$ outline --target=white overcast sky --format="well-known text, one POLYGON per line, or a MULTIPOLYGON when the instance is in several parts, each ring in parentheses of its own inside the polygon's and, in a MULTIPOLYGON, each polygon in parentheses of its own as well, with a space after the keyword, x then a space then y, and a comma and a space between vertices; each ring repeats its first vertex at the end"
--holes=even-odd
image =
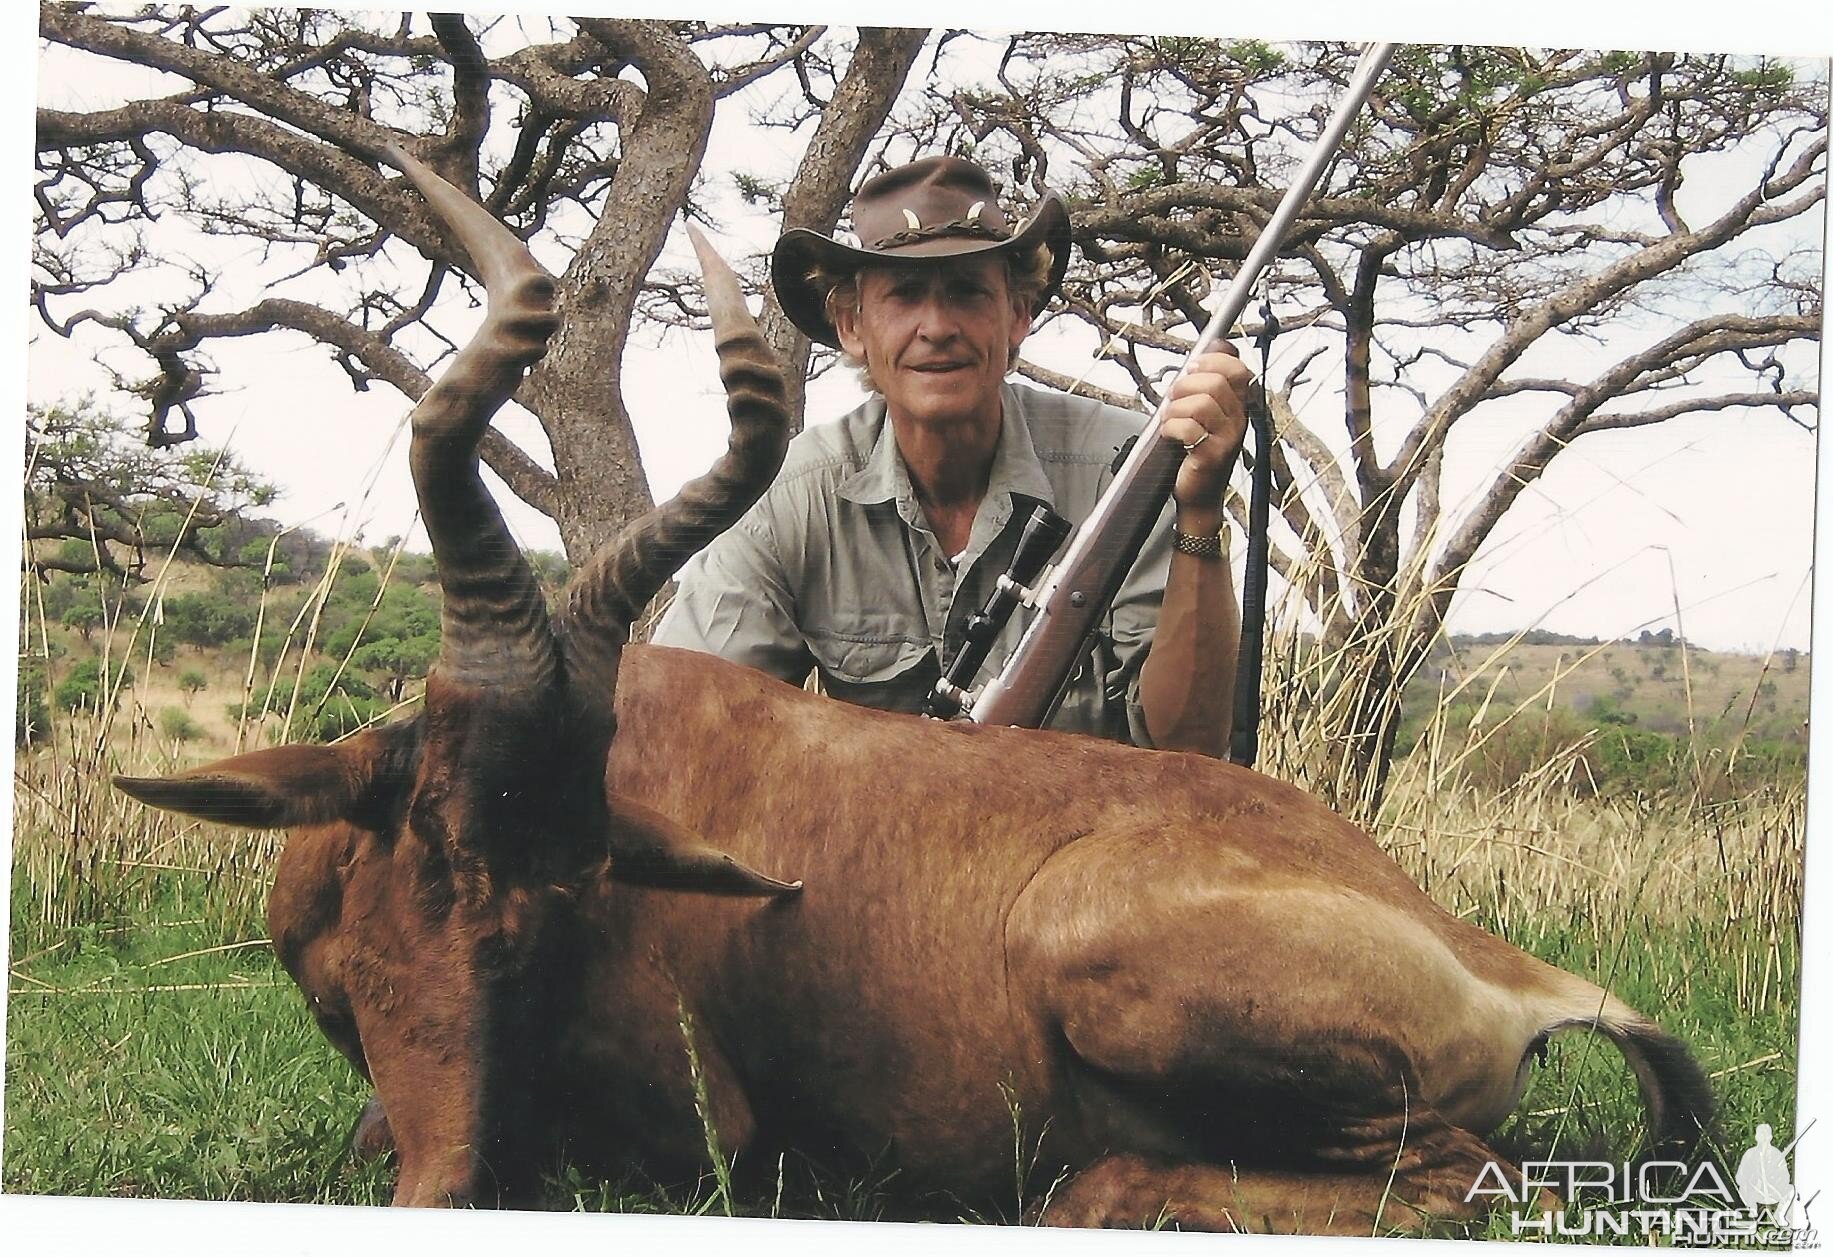
MULTIPOLYGON (((1678 605, 1687 636, 1709 647, 1755 649, 1808 644, 1814 439, 1774 414, 1724 412, 1635 432, 1593 436, 1575 444, 1514 507, 1467 578, 1453 624, 1465 632, 1539 625, 1566 632, 1614 636, 1671 624, 1678 605)), ((400 426, 408 404, 384 385, 356 395, 323 351, 296 337, 272 336, 210 345, 221 393, 198 406, 204 440, 223 444, 285 491, 272 513, 287 525, 305 522, 329 534, 359 531, 371 545, 411 527, 413 505, 400 426)), ((665 495, 708 464, 723 444, 725 419, 705 341, 639 331, 626 373, 627 397, 654 492, 665 495)), ((29 324, 28 398, 43 403, 108 388, 96 359, 103 335, 66 341, 29 324)), ((1453 505, 1523 438, 1530 426, 1491 421, 1460 430, 1451 449, 1444 500, 1453 505)), ((722 110, 706 165, 715 170, 740 151, 747 166, 763 166, 768 149, 787 171, 807 136, 746 126, 740 110, 722 110)), ((87 60, 61 53, 45 63, 38 98, 59 107, 104 106, 120 82, 87 60)), ((1363 35, 1364 21, 1317 25, 1245 12, 1212 28, 1218 33, 1363 35)), ((722 244, 740 265, 769 247, 775 228, 766 218, 734 218, 722 244)), ((1667 27, 1617 25, 1564 32, 1563 39, 1593 47, 1625 39, 1641 46, 1667 41, 1667 27)), ((857 390, 837 371, 811 389, 809 420, 834 417, 858 401, 857 390)), ((551 522, 503 494, 512 527, 529 547, 559 548, 551 522)), ((1694 46, 1796 51, 1798 40, 1741 30, 1735 37, 1701 36, 1694 46)), ((506 413, 498 424, 544 462, 546 449, 532 420, 506 413)), ((1081 342, 1036 352, 1048 364, 1077 375, 1090 345, 1081 342)), ((101 353, 130 379, 148 374, 145 357, 116 343, 101 353)), ((1412 28, 1398 20, 1373 33, 1445 40, 1459 35, 1451 24, 1412 28)), ((1341 400, 1328 390, 1312 399, 1322 430, 1340 429, 1341 400)), ((253 287, 223 294, 224 309, 259 296, 253 287)), ((212 241, 198 241, 198 255, 236 262, 212 241)), ((1559 375, 1566 364, 1542 361, 1536 373, 1559 375)), ((1033 22, 1058 20, 1054 10, 1031 10, 1033 22)), ((769 8, 782 17, 809 11, 783 4, 769 8)), ((1698 195, 1709 185, 1693 179, 1681 195, 1698 195)), ((1304 346, 1290 339, 1280 351, 1300 355, 1304 346)))

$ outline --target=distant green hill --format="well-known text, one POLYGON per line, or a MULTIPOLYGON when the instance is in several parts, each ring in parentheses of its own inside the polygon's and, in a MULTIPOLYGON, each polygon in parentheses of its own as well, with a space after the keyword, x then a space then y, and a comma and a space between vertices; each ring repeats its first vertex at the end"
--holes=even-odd
MULTIPOLYGON (((237 744, 239 725, 250 723, 296 738, 332 739, 415 699, 439 643, 439 592, 430 555, 334 546, 310 536, 288 546, 271 568, 215 566, 180 558, 157 580, 136 582, 108 572, 30 571, 24 574, 16 743, 42 742, 53 723, 98 707, 123 679, 116 708, 163 738, 218 752, 237 744), (334 556, 335 574, 323 579, 334 556)), ((535 566, 545 579, 564 580, 567 566, 558 555, 538 555, 535 566)), ((263 736, 242 730, 241 743, 259 745, 263 736)))
POLYGON ((1400 748, 1410 748, 1434 718, 1460 743, 1475 729, 1508 723, 1507 735, 1496 739, 1493 772, 1502 777, 1584 737, 1596 747, 1586 766, 1604 787, 1615 777, 1619 784, 1647 785, 1649 773, 1664 777, 1664 785, 1683 781, 1689 772, 1741 762, 1746 770, 1797 772, 1804 768, 1808 733, 1809 655, 1790 649, 1767 657, 1705 650, 1661 633, 1633 641, 1602 642, 1547 634, 1508 645, 1508 636, 1456 637, 1435 647, 1404 693, 1400 748))
POLYGON ((1439 691, 1465 685, 1459 702, 1489 696, 1492 707, 1553 706, 1663 733, 1684 734, 1691 730, 1714 746, 1737 734, 1766 738, 1801 736, 1808 716, 1809 680, 1808 653, 1790 649, 1768 657, 1711 651, 1670 640, 1598 643, 1574 639, 1546 644, 1519 643, 1502 651, 1502 643, 1491 639, 1458 637, 1434 650, 1404 697, 1409 710, 1437 704, 1439 691))

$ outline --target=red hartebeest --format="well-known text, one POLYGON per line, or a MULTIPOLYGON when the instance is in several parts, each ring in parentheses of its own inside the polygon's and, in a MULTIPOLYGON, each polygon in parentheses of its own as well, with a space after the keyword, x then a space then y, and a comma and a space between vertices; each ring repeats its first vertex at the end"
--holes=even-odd
POLYGON ((413 412, 412 468, 444 591, 444 642, 419 717, 332 745, 264 749, 166 780, 120 779, 136 798, 217 821, 292 828, 269 904, 274 943, 328 1037, 372 1081, 400 1159, 397 1203, 431 1205, 526 1199, 558 1151, 591 1168, 694 1174, 708 1153, 682 1033, 691 1018, 700 1083, 724 1147, 755 1164, 788 1147, 828 1160, 887 1158, 903 1188, 989 1202, 1011 1192, 1013 1100, 1040 1136, 1040 1184, 1071 1174, 1039 1209, 1046 1222, 1360 1232, 1475 1212, 1464 1197, 1493 1153, 1482 1140, 1518 1100, 1533 1051, 1562 1027, 1593 1027, 1613 1039, 1638 1074, 1659 1153, 1674 1155, 1698 1139, 1711 1104, 1705 1079, 1682 1046, 1618 1000, 1437 908, 1370 838, 1297 789, 1221 762, 1049 733, 949 724, 846 707, 706 656, 624 646, 630 621, 680 563, 752 502, 780 463, 785 422, 781 379, 727 269, 698 238, 735 430, 717 466, 591 561, 552 614, 479 478, 477 448, 487 422, 554 331, 551 282, 519 242, 474 203, 398 152, 394 157, 466 245, 490 293, 487 322, 413 412))

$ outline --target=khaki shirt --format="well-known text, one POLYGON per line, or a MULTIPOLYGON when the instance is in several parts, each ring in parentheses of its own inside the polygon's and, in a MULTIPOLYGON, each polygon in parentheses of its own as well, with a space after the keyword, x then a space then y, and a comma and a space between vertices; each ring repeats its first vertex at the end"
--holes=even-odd
MULTIPOLYGON (((1042 502, 1079 525, 1111 479, 1123 443, 1140 432, 1147 417, 1093 401, 1007 383, 1001 391, 1004 421, 984 497, 963 554, 950 558, 928 530, 879 396, 835 422, 810 427, 791 441, 781 473, 751 510, 682 569, 676 598, 652 637, 658 643, 710 652, 799 684, 814 667, 830 695, 876 708, 915 713, 961 645, 964 621, 984 605, 1011 554, 1033 504, 1042 502)), ((1137 559, 1075 674, 1051 727, 1149 744, 1138 700, 1138 676, 1157 620, 1171 553, 1170 506, 1137 559)), ((999 671, 1034 612, 1022 606, 996 642, 974 687, 999 671)))

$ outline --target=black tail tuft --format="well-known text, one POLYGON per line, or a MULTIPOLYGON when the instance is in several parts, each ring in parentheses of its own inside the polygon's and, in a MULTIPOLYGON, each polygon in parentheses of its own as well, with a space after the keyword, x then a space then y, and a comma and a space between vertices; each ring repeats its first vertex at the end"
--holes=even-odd
POLYGON ((1706 1145, 1713 1130, 1716 1104, 1709 1078, 1683 1042, 1648 1022, 1603 1027, 1626 1054, 1637 1074, 1650 1110, 1653 1141, 1649 1154, 1652 1159, 1687 1161, 1706 1145))

